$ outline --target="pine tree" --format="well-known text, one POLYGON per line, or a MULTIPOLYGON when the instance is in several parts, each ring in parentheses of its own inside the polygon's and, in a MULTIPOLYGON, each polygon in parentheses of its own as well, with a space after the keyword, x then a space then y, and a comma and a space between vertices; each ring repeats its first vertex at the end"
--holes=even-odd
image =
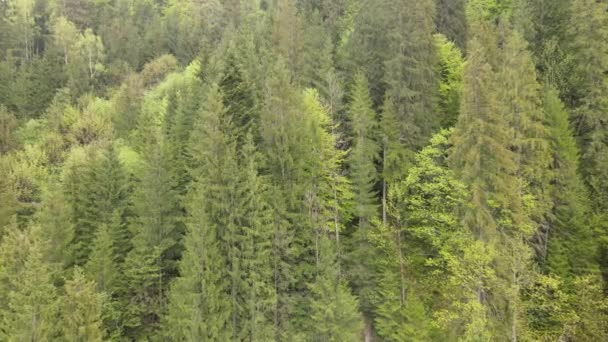
POLYGON ((413 151, 406 148, 401 142, 397 116, 395 106, 392 98, 387 97, 384 102, 381 115, 382 147, 382 221, 386 222, 387 210, 388 185, 397 182, 403 178, 413 159, 413 151))
POLYGON ((294 300, 292 292, 298 282, 306 284, 309 280, 309 269, 302 273, 298 272, 299 264, 310 265, 310 260, 298 257, 308 255, 302 249, 303 241, 311 241, 311 231, 304 228, 301 211, 302 205, 298 198, 302 191, 299 183, 301 159, 307 152, 302 150, 303 118, 298 112, 299 98, 296 91, 290 81, 288 72, 280 60, 274 67, 267 80, 268 92, 266 96, 264 108, 261 114, 261 150, 264 154, 266 167, 270 178, 269 193, 270 204, 273 209, 273 224, 276 228, 273 237, 273 276, 277 302, 273 319, 277 340, 289 339, 293 324, 294 300))
POLYGON ((28 235, 17 227, 16 217, 13 217, 12 222, 4 228, 4 233, 0 245, 0 337, 6 340, 10 337, 9 332, 10 327, 5 324, 12 314, 9 308, 10 294, 16 291, 19 284, 18 277, 23 271, 32 244, 28 235))
POLYGON ((3 204, 0 208, 0 236, 4 235, 4 227, 10 223, 14 215, 17 214, 21 206, 18 200, 17 193, 9 176, 11 168, 8 158, 0 157, 0 200, 3 204))
POLYGON ((105 224, 114 230, 110 233, 115 240, 116 256, 123 261, 130 247, 129 240, 131 236, 126 224, 129 191, 126 174, 120 161, 117 152, 112 145, 102 150, 92 147, 76 152, 72 155, 73 159, 65 170, 63 185, 66 193, 66 197, 71 207, 72 220, 74 227, 74 238, 72 242, 73 254, 73 264, 83 266, 88 259, 90 253, 97 228, 105 224), (112 224, 115 217, 119 218, 116 224, 112 224))
POLYGON ((259 115, 255 95, 249 81, 245 79, 238 57, 234 51, 229 51, 223 73, 223 77, 219 85, 223 96, 223 104, 227 111, 230 113, 236 134, 240 135, 239 143, 242 144, 247 133, 256 134, 258 130, 259 115))
POLYGON ((103 336, 102 317, 102 305, 103 299, 101 295, 96 292, 96 286, 94 282, 87 281, 84 274, 81 269, 75 268, 73 278, 65 283, 65 295, 61 297, 61 328, 63 337, 67 340, 72 341, 102 341, 103 336))
POLYGON ((70 265, 83 265, 86 261, 91 248, 99 216, 94 195, 97 187, 94 177, 93 170, 97 151, 91 148, 86 152, 82 150, 73 152, 66 162, 64 169, 64 187, 65 195, 71 207, 71 220, 74 227, 74 238, 71 243, 72 253, 72 260, 70 260, 70 265))
POLYGON ((360 74, 355 77, 349 108, 349 114, 350 124, 352 131, 352 145, 348 161, 350 172, 350 178, 352 182, 355 195, 355 211, 360 223, 364 225, 368 224, 375 215, 377 211, 377 201, 374 191, 375 183, 378 179, 376 167, 376 163, 379 157, 378 130, 378 124, 374 110, 373 110, 368 88, 368 84, 364 76, 360 74))
POLYGON ((96 202, 99 213, 98 226, 104 224, 108 226, 110 234, 114 242, 114 252, 116 257, 119 262, 123 261, 131 247, 129 242, 131 235, 127 226, 130 191, 127 174, 119 158, 117 150, 115 146, 111 145, 104 149, 100 156, 99 164, 94 170, 96 181, 100 186, 96 187, 96 202))
POLYGON ((8 111, 4 105, 0 105, 0 155, 5 154, 11 150, 16 146, 17 142, 13 136, 13 132, 17 125, 17 121, 15 117, 12 113, 8 111))

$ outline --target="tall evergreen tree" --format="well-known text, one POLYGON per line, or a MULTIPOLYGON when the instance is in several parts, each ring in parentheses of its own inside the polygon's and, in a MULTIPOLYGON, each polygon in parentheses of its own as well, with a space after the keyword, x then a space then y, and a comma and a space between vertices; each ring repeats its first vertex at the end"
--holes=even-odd
POLYGON ((423 145, 437 126, 438 75, 436 74, 437 56, 433 35, 434 30, 435 6, 434 1, 428 0, 418 1, 402 0, 397 3, 390 1, 386 3, 387 19, 391 26, 386 34, 391 39, 388 48, 389 56, 384 65, 385 71, 383 79, 387 86, 387 93, 393 102, 400 132, 399 141, 409 148, 415 150, 423 145))
POLYGON ((103 300, 102 295, 96 292, 96 287, 94 282, 87 281, 84 274, 80 269, 76 268, 74 272, 73 279, 67 281, 65 285, 65 296, 61 297, 61 328, 63 337, 67 340, 72 341, 102 341, 103 336, 102 317, 102 304, 103 300))
POLYGON ((272 232, 262 195, 255 161, 256 154, 249 134, 242 152, 242 165, 237 160, 237 137, 232 134, 235 130, 232 121, 234 117, 225 111, 219 89, 214 85, 210 91, 205 109, 197 124, 198 132, 192 136, 192 154, 200 161, 199 170, 194 170, 196 177, 194 190, 189 194, 188 206, 190 214, 185 255, 180 267, 181 275, 173 285, 169 313, 167 319, 167 334, 175 337, 196 336, 200 339, 272 339, 274 335, 271 322, 273 294, 269 238, 272 232), (211 296, 195 284, 204 282, 216 296, 211 296), (213 316, 218 320, 203 322, 196 315, 213 316), (188 300, 193 296, 198 299, 194 301, 188 300), (188 244, 190 238, 195 245, 188 244))
MULTIPOLYGON (((594 199, 593 204, 594 213, 598 216, 597 222, 602 224, 601 232, 606 232, 605 218, 606 206, 608 199, 608 142, 606 113, 608 113, 608 99, 606 95, 608 87, 608 80, 604 76, 608 67, 608 60, 606 53, 608 47, 606 43, 608 19, 605 15, 607 10, 606 3, 602 2, 583 0, 571 1, 570 12, 570 19, 567 32, 572 38, 568 46, 568 50, 572 55, 575 66, 570 79, 570 89, 571 93, 566 99, 567 104, 574 109, 573 113, 575 128, 581 147, 581 169, 584 179, 590 190, 590 197, 594 199)), ((606 234, 602 233, 603 244, 601 248, 602 270, 605 279, 608 279, 608 246, 606 234)))
MULTIPOLYGON (((8 300, 4 309, 5 313, 2 318, 0 330, 8 341, 19 341, 23 340, 36 341, 43 341, 51 339, 56 333, 55 325, 57 312, 56 304, 57 294, 56 290, 52 283, 52 271, 43 254, 42 243, 37 235, 39 233, 36 228, 29 228, 20 239, 29 239, 29 247, 24 251, 26 255, 20 267, 16 268, 3 270, 8 278, 12 283, 12 290, 7 293, 8 300)), ((16 263, 9 266, 16 267, 16 263)), ((13 241, 7 240, 8 244, 13 241)))
POLYGON ((513 149, 517 154, 519 173, 526 183, 524 191, 532 193, 540 209, 536 217, 543 215, 546 210, 546 197, 543 192, 546 185, 542 170, 546 169, 550 159, 544 115, 541 106, 540 86, 536 79, 536 74, 531 54, 527 50, 527 44, 517 31, 509 31, 505 40, 503 50, 502 63, 498 77, 500 88, 499 98, 502 114, 508 121, 512 129, 513 149))
POLYGON ((466 0, 436 0, 437 14, 435 20, 437 31, 443 34, 459 48, 463 50, 466 46, 467 37, 466 6, 466 0))
POLYGON ((379 179, 376 167, 379 157, 379 125, 371 101, 367 81, 363 75, 359 74, 355 78, 351 93, 351 99, 348 111, 349 119, 349 125, 352 131, 352 146, 348 157, 349 179, 352 183, 355 226, 352 238, 352 244, 348 258, 349 262, 349 276, 356 290, 362 301, 362 308, 369 311, 370 307, 369 299, 373 291, 372 281, 373 277, 371 263, 373 259, 372 247, 368 242, 368 236, 372 223, 378 213, 378 201, 375 189, 379 179))
POLYGON ((592 273, 597 270, 597 242, 594 237, 595 233, 589 219, 591 205, 589 201, 587 190, 578 171, 580 154, 579 149, 569 122, 569 113, 559 99, 557 92, 553 89, 547 88, 544 92, 544 111, 547 116, 553 154, 552 166, 553 180, 551 190, 552 208, 548 228, 539 240, 537 248, 544 252, 539 254, 546 258, 545 263, 549 272, 565 279, 569 279, 578 274, 592 273))
POLYGON ((518 167, 517 156, 511 149, 512 140, 509 134, 508 118, 501 115, 496 95, 489 90, 495 87, 496 77, 488 61, 486 52, 476 37, 469 42, 469 60, 465 70, 463 95, 460 116, 453 137, 454 146, 450 158, 450 163, 457 171, 463 182, 471 188, 470 205, 465 211, 463 219, 468 228, 481 240, 497 252, 493 260, 501 262, 494 267, 500 281, 492 284, 483 284, 489 279, 480 279, 480 286, 478 290, 478 300, 483 305, 491 305, 501 308, 494 311, 492 322, 504 324, 502 328, 498 326, 494 330, 509 329, 501 334, 517 338, 520 315, 518 307, 518 291, 523 275, 519 273, 526 265, 527 248, 523 244, 533 231, 533 227, 530 223, 523 207, 523 199, 520 191, 521 181, 517 176, 518 167), (486 286, 491 287, 491 293, 487 292, 486 286))
POLYGON ((158 326, 159 320, 165 307, 165 295, 170 279, 176 275, 176 260, 180 257, 182 228, 179 222, 182 216, 176 185, 175 173, 171 172, 170 161, 167 155, 166 141, 161 132, 160 125, 154 116, 158 114, 155 107, 159 104, 151 100, 150 109, 142 115, 139 129, 142 160, 137 176, 137 185, 133 195, 133 209, 134 217, 131 228, 133 233, 132 248, 125 260, 125 282, 129 287, 124 289, 123 300, 131 304, 124 317, 127 335, 133 338, 142 338, 151 334, 158 326))
POLYGON ((47 251, 45 251, 45 255, 48 261, 56 264, 61 268, 68 266, 72 259, 70 244, 73 240, 74 236, 74 226, 70 220, 71 216, 71 211, 66 199, 61 183, 54 179, 49 182, 48 186, 43 195, 41 207, 37 214, 37 222, 41 228, 42 237, 46 243, 47 251))
POLYGON ((460 108, 460 98, 462 87, 462 81, 464 62, 460 49, 452 42, 448 41, 444 35, 437 34, 434 36, 439 62, 439 73, 440 77, 439 90, 439 109, 442 115, 441 122, 441 127, 449 127, 454 126, 457 120, 460 108))
POLYGON ((223 104, 232 117, 235 133, 241 136, 239 140, 241 145, 247 133, 256 134, 258 130, 259 115, 254 92, 250 83, 243 74, 241 66, 235 51, 229 51, 223 73, 223 77, 219 85, 223 96, 223 104))
POLYGON ((352 295, 344 280, 340 277, 339 269, 335 261, 335 248, 332 242, 326 234, 322 234, 319 241, 319 256, 318 273, 314 282, 311 286, 310 315, 309 326, 306 340, 315 341, 360 341, 362 330, 362 320, 358 310, 358 299, 352 295))

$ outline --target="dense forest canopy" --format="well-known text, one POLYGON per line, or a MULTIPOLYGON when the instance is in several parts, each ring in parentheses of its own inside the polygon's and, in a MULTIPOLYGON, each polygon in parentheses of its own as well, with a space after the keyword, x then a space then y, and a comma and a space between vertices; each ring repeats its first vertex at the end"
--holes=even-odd
POLYGON ((0 0, 0 341, 476 341, 608 341, 608 3, 604 0, 0 0))

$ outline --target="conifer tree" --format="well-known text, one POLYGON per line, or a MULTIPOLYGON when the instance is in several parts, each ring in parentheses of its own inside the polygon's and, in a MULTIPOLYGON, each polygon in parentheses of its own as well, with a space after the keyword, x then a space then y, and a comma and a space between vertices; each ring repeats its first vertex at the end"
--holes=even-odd
MULTIPOLYGON (((20 268, 6 269, 8 278, 12 286, 12 290, 7 293, 8 300, 4 309, 5 313, 2 318, 0 330, 8 341, 45 341, 51 339, 56 333, 56 320, 57 310, 56 305, 57 295, 56 290, 52 283, 52 272, 51 267, 44 258, 42 244, 37 235, 37 228, 29 228, 20 239, 29 239, 29 248, 25 250, 25 257, 20 268)), ((17 266, 13 263, 12 267, 17 266)))
POLYGON ((387 94, 392 99, 399 127, 399 141, 408 148, 415 150, 423 145, 437 126, 438 75, 436 74, 437 56, 433 35, 434 28, 435 8, 434 1, 430 0, 415 1, 409 0, 402 0, 398 2, 388 1, 386 6, 388 22, 391 26, 386 34, 391 39, 388 47, 389 55, 384 64, 385 72, 383 79, 387 86, 387 94))
POLYGON ((518 291, 525 276, 517 272, 528 266, 526 256, 529 252, 523 242, 534 232, 523 207, 523 199, 520 191, 521 181, 517 176, 518 167, 517 156, 510 148, 512 143, 507 118, 501 115, 496 95, 487 90, 494 88, 496 78, 487 59, 487 54, 477 38, 473 38, 468 46, 469 60, 465 71, 461 113, 452 139, 454 146, 450 158, 450 163, 465 184, 470 187, 471 194, 469 199, 470 205, 465 211, 463 220, 467 227, 482 241, 497 252, 494 259, 502 262, 494 267, 500 281, 493 284, 487 284, 488 279, 480 279, 478 301, 483 305, 496 305, 502 308, 495 311, 496 317, 491 318, 493 323, 502 322, 503 327, 495 327, 495 331, 506 329, 502 334, 516 338, 520 317, 518 291), (492 297, 487 296, 486 285, 493 289, 492 297))
POLYGON ((87 152, 82 150, 73 152, 64 169, 64 190, 69 203, 71 207, 72 223, 74 226, 74 238, 70 245, 73 250, 70 265, 83 265, 86 261, 91 248, 95 232, 98 216, 97 206, 95 202, 95 193, 97 186, 95 182, 93 171, 97 151, 89 147, 87 152), (83 156, 84 152, 88 154, 83 156))
POLYGON ((119 276, 118 270, 120 269, 116 262, 116 256, 114 246, 114 240, 111 235, 109 227, 104 224, 98 228, 90 255, 87 263, 85 269, 88 278, 93 280, 97 290, 109 294, 115 290, 119 276))
POLYGON ((443 35, 437 33, 434 37, 439 61, 439 73, 440 77, 439 90, 439 109, 442 115, 441 122, 441 126, 445 128, 454 126, 458 117, 460 106, 460 95, 462 88, 462 76, 464 65, 464 61, 460 49, 443 35))
POLYGON ((359 341, 362 330, 362 320, 358 310, 358 303, 356 298, 351 294, 349 289, 339 273, 335 260, 335 248, 327 235, 323 234, 319 240, 320 259, 317 269, 318 274, 310 289, 311 290, 309 330, 307 340, 314 341, 359 341))
POLYGON ((64 284, 66 294, 61 297, 61 328, 63 337, 67 340, 72 341, 102 341, 103 336, 102 317, 102 295, 96 292, 96 286, 94 282, 86 280, 84 273, 79 268, 75 268, 73 278, 69 280, 64 284))
POLYGON ((372 107, 367 81, 363 75, 359 74, 355 78, 352 88, 351 99, 349 107, 349 125, 352 131, 352 145, 348 159, 349 171, 349 179, 352 183, 355 226, 352 239, 351 252, 349 256, 350 276, 356 290, 361 299, 363 309, 369 310, 369 297, 373 291, 372 286, 372 272, 371 262, 373 258, 373 252, 367 238, 371 224, 378 212, 378 202, 374 187, 379 179, 376 164, 379 159, 379 127, 375 112, 372 107))
POLYGON ((597 247, 592 226, 589 219, 590 213, 590 205, 586 188, 578 171, 580 154, 579 149, 569 122, 569 113, 561 102, 555 90, 548 88, 544 92, 544 111, 547 116, 553 154, 552 167, 552 182, 551 193, 552 205, 549 223, 550 225, 538 241, 538 248, 543 251, 544 262, 549 272, 565 279, 570 279, 577 274, 592 273, 597 267, 597 247))
POLYGON ((381 158, 382 162, 382 220, 386 224, 388 189, 388 185, 397 182, 403 178, 406 170, 410 167, 413 159, 413 151, 409 150, 401 143, 399 126, 394 103, 392 98, 386 96, 382 109, 380 125, 382 133, 382 154, 381 158))
POLYGON ((47 248, 45 255, 48 261, 57 265, 60 269, 69 265, 71 258, 70 244, 73 240, 74 236, 74 227, 70 219, 71 211, 64 194, 62 184, 53 179, 49 182, 48 187, 43 194, 41 207, 37 214, 37 222, 41 228, 42 237, 47 248))
POLYGON ((236 315, 233 295, 230 291, 233 281, 230 266, 236 266, 230 263, 235 251, 232 241, 234 231, 229 216, 230 211, 227 207, 230 198, 229 180, 236 170, 235 145, 224 133, 225 125, 231 123, 224 110, 221 95, 217 86, 213 86, 209 93, 203 114, 197 121, 197 133, 192 136, 191 155, 196 158, 200 169, 193 172, 195 178, 194 187, 188 195, 187 209, 189 214, 187 221, 187 230, 184 255, 180 265, 180 277, 176 279, 171 289, 169 301, 170 305, 166 321, 166 334, 176 339, 215 340, 230 339, 234 336, 236 327, 232 318, 236 315))
POLYGON ((127 209, 129 202, 127 178, 114 147, 110 146, 100 151, 92 146, 72 155, 73 161, 65 171, 64 184, 67 199, 71 206, 72 221, 74 226, 73 255, 73 263, 82 266, 86 263, 93 245, 96 229, 101 225, 105 224, 114 230, 110 233, 115 240, 116 254, 119 260, 123 260, 130 248, 129 241, 131 236, 126 225, 127 209), (119 218, 116 224, 112 224, 115 216, 119 218))
POLYGON ((463 50, 466 46, 467 36, 466 7, 466 1, 462 0, 437 0, 436 2, 437 14, 435 20, 437 31, 444 35, 458 47, 463 50))
POLYGON ((236 134, 240 135, 239 143, 242 144, 245 136, 249 131, 252 134, 256 134, 258 130, 258 124, 259 118, 255 95, 249 81, 245 79, 238 57, 234 51, 229 51, 221 82, 219 84, 223 97, 223 105, 230 114, 232 118, 232 122, 236 134))
POLYGON ((372 108, 372 104, 369 93, 367 81, 363 75, 359 74, 355 78, 353 86, 349 108, 349 112, 350 126, 352 130, 352 145, 348 161, 350 172, 349 172, 352 183, 355 196, 355 214, 358 218, 360 224, 364 225, 369 224, 371 220, 375 215, 377 211, 376 197, 374 191, 375 183, 378 179, 376 167, 376 163, 379 157, 379 146, 378 142, 379 130, 376 114, 372 108))
POLYGON ((122 300, 130 303, 129 308, 125 313, 124 323, 127 328, 126 334, 133 338, 142 338, 151 334, 158 326, 159 320, 165 307, 165 294, 170 280, 177 273, 176 262, 180 255, 182 230, 179 221, 182 215, 179 205, 179 198, 176 188, 175 173, 171 172, 170 161, 167 155, 167 143, 161 132, 161 128, 154 116, 158 114, 158 103, 151 101, 148 111, 142 115, 138 133, 142 160, 137 176, 138 185, 132 197, 134 218, 131 228, 133 233, 132 248, 124 261, 125 283, 129 286, 123 291, 122 300))
POLYGON ((32 244, 28 235, 17 226, 16 217, 13 217, 12 222, 4 228, 4 233, 0 245, 0 338, 7 340, 10 336, 9 331, 10 327, 6 325, 12 314, 9 308, 10 294, 16 291, 19 284, 18 277, 23 271, 32 244))
POLYGON ((524 195, 532 196, 533 208, 527 210, 529 215, 539 227, 544 221, 549 209, 548 190, 549 177, 546 171, 550 162, 550 152, 545 125, 545 119, 541 107, 540 86, 536 80, 536 73, 531 54, 527 50, 527 44, 518 32, 508 30, 504 43, 501 66, 497 78, 500 90, 498 98, 501 114, 508 122, 511 129, 512 150, 516 153, 516 159, 519 176, 523 182, 519 191, 524 195))
POLYGON ((606 53, 608 47, 606 43, 608 32, 603 28, 607 26, 608 20, 605 15, 606 9, 606 3, 588 0, 577 0, 572 2, 570 10, 569 34, 575 37, 569 47, 576 65, 575 71, 571 74, 573 81, 570 89, 575 93, 571 97, 570 104, 574 109, 576 130, 582 144, 582 169, 585 179, 591 190, 591 196, 597 199, 598 209, 605 208, 604 204, 608 201, 607 167, 608 163, 608 139, 606 135, 606 113, 608 109, 608 99, 606 95, 608 87, 608 80, 603 76, 608 68, 608 60, 606 53))

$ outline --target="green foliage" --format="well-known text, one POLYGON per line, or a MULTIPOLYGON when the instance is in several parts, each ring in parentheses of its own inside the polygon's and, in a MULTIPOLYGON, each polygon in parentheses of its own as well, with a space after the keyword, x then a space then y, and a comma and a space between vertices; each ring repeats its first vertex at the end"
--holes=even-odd
POLYGON ((332 247, 332 241, 326 236, 321 236, 319 244, 320 256, 317 276, 314 283, 310 286, 311 298, 309 305, 310 309, 310 330, 307 335, 306 341, 359 341, 362 329, 362 321, 358 309, 357 299, 350 292, 345 282, 340 277, 337 266, 334 260, 335 253, 332 247))
POLYGON ((459 113, 460 105, 460 97, 462 89, 462 81, 464 65, 464 60, 461 52, 457 46, 452 42, 448 41, 446 37, 440 34, 434 35, 439 62, 439 73, 440 77, 439 92, 439 108, 442 113, 441 127, 450 127, 455 125, 459 113))
POLYGON ((102 341, 103 334, 102 319, 102 305, 103 297, 96 292, 96 286, 94 282, 87 281, 81 269, 76 268, 73 275, 73 279, 66 281, 65 286, 65 296, 61 298, 61 310, 62 322, 61 329, 66 340, 73 341, 102 341))
POLYGON ((596 271, 597 263, 597 241, 594 241, 592 223, 589 219, 590 207, 587 191, 580 176, 577 172, 579 167, 579 150, 569 122, 569 114, 557 96, 556 92, 551 89, 545 90, 544 109, 548 119, 553 155, 553 183, 552 194, 553 206, 549 230, 540 242, 548 245, 548 249, 544 251, 548 268, 552 274, 556 274, 566 279, 571 277, 575 274, 583 274, 596 271))
POLYGON ((0 341, 194 340, 246 341, 606 341, 606 286, 608 279, 608 167, 606 2, 594 0, 166 0, 0 0, 0 341))
POLYGON ((57 327, 55 326, 57 311, 56 303, 57 293, 51 281, 51 266, 45 261, 42 251, 42 242, 36 237, 37 229, 33 229, 26 232, 18 232, 13 226, 13 232, 9 233, 11 237, 3 240, 3 251, 5 252, 12 248, 26 248, 18 252, 13 250, 14 256, 9 259, 4 256, 3 260, 10 262, 2 266, 3 285, 8 287, 5 293, 6 302, 3 308, 2 320, 0 327, 1 334, 9 341, 19 341, 23 340, 38 341, 49 340, 54 334, 57 327))

